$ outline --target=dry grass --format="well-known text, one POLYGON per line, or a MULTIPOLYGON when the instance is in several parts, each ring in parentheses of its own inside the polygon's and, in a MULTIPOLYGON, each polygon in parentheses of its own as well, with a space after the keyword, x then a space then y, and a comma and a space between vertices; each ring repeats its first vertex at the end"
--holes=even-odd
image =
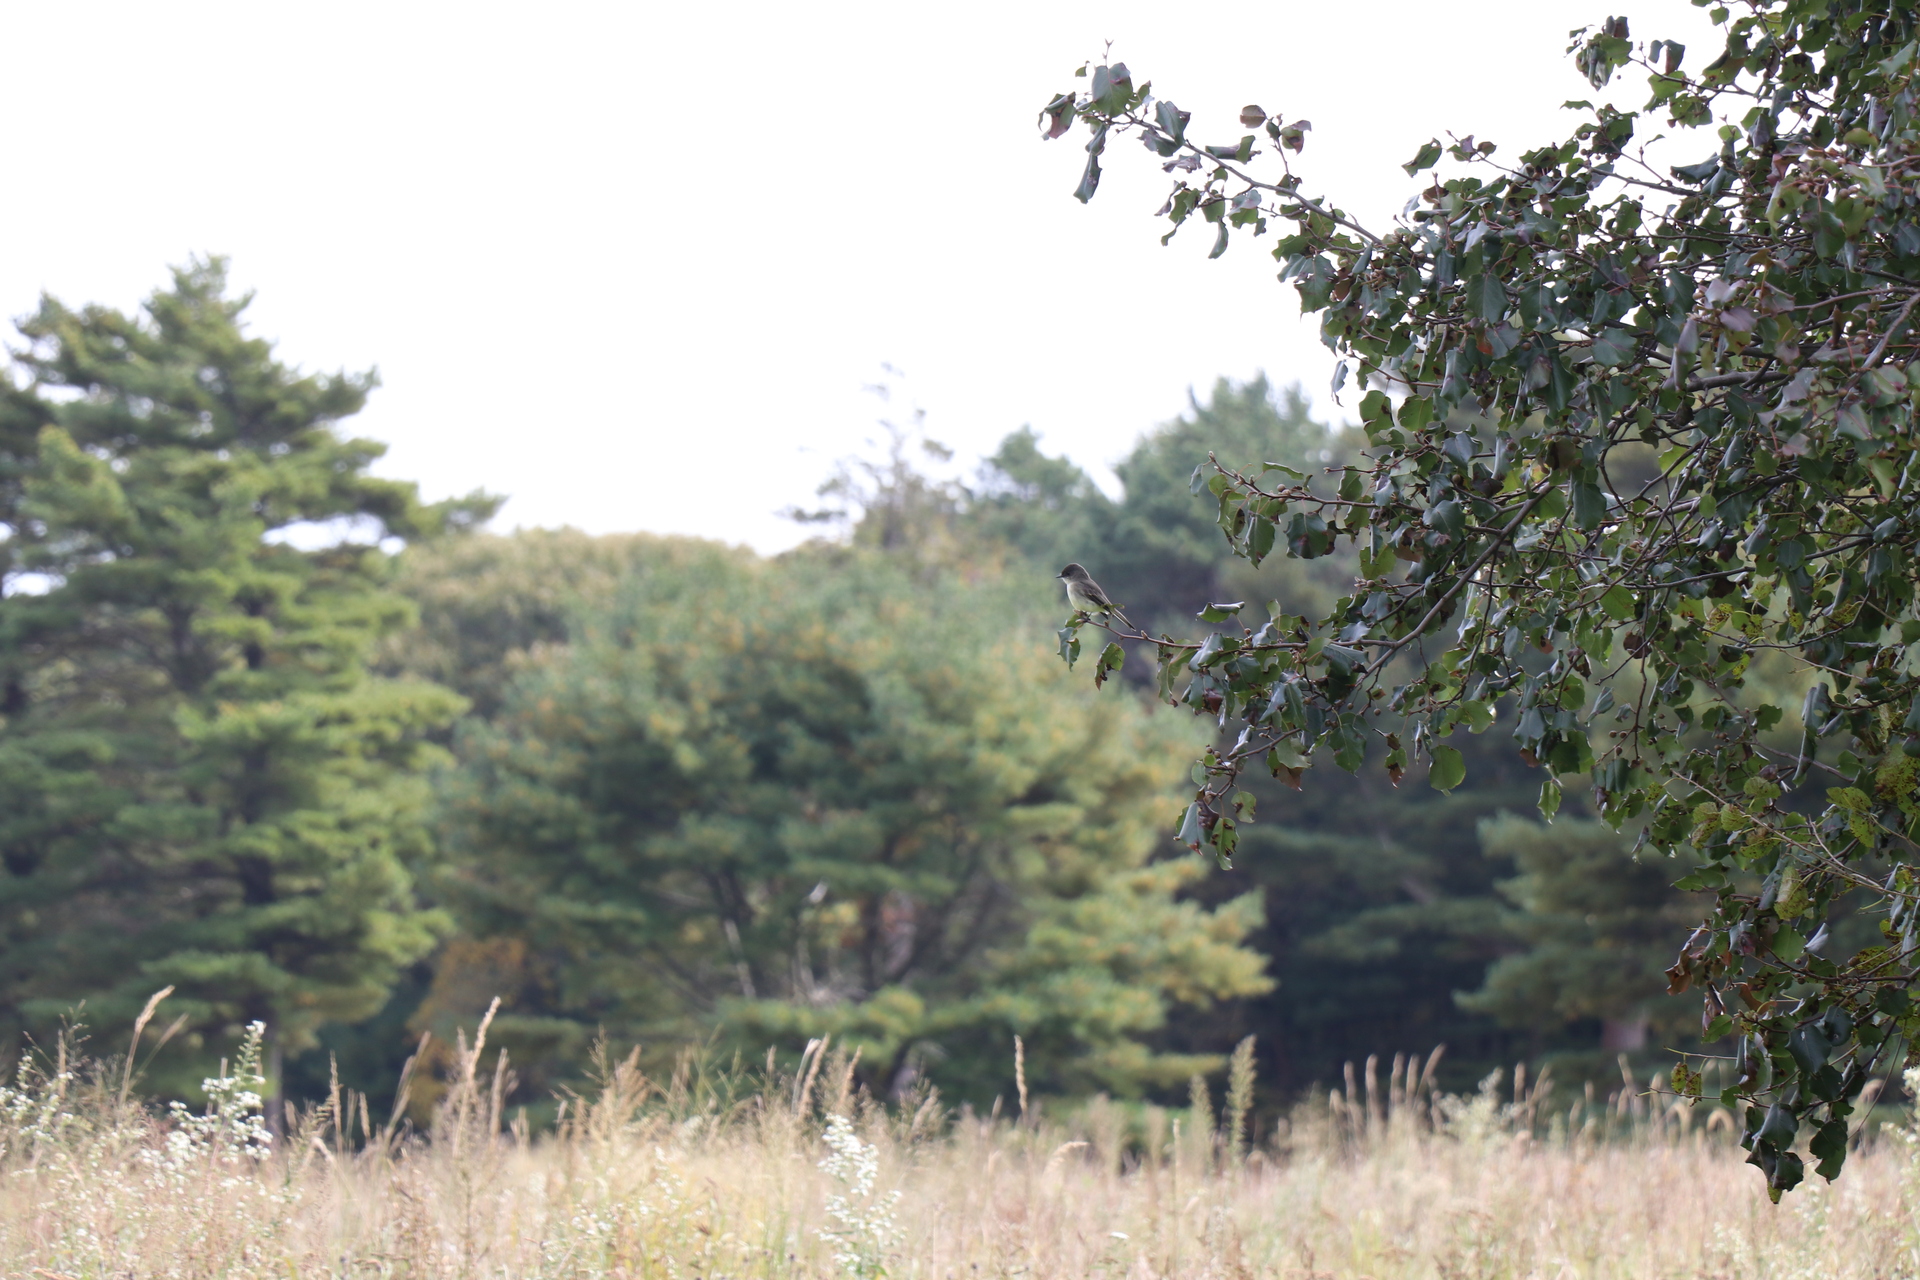
POLYGON ((1243 1155, 1231 1140, 1249 1093, 1242 1075, 1217 1132, 1207 1109, 1129 1111, 1098 1100, 1059 1122, 942 1115, 936 1100, 882 1110, 850 1094, 845 1060, 815 1052, 798 1078, 701 1078, 691 1065, 662 1085, 644 1080, 632 1064, 605 1062, 596 1096, 568 1101, 558 1133, 534 1138, 501 1116, 502 1073, 481 1071, 479 1049, 462 1046, 463 1073, 447 1094, 429 1137, 377 1122, 346 1094, 307 1114, 267 1149, 247 1062, 216 1086, 209 1114, 158 1116, 120 1102, 120 1076, 49 1064, 0 1097, 0 1273, 23 1277, 271 1276, 542 1277, 908 1276, 929 1277, 1494 1277, 1892 1277, 1920 1272, 1920 1176, 1905 1128, 1865 1144, 1837 1186, 1811 1185, 1770 1206, 1723 1123, 1704 1124, 1663 1097, 1626 1091, 1559 1109, 1541 1085, 1460 1098, 1436 1094, 1414 1065, 1311 1104, 1243 1155))

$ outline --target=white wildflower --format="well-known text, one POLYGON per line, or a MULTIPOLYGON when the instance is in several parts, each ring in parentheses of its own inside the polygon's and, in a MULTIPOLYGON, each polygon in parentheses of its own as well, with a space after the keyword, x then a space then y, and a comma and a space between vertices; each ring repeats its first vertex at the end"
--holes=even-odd
POLYGON ((877 1145, 860 1140, 847 1116, 830 1115, 824 1140, 832 1153, 819 1165, 845 1189, 829 1197, 824 1210, 834 1225, 820 1229, 821 1236, 837 1245, 833 1261, 847 1274, 864 1280, 886 1274, 885 1259, 904 1239, 893 1214, 901 1195, 898 1189, 876 1199, 872 1192, 878 1172, 877 1145))
POLYGON ((203 1079, 202 1086, 209 1099, 205 1112, 197 1115, 179 1100, 170 1104, 169 1112, 173 1125, 163 1149, 144 1152, 142 1159, 157 1169, 177 1174, 204 1163, 229 1166, 243 1161, 259 1163, 271 1154, 272 1135, 265 1123, 261 1090, 267 1083, 260 1070, 265 1024, 257 1021, 248 1026, 231 1074, 203 1079))

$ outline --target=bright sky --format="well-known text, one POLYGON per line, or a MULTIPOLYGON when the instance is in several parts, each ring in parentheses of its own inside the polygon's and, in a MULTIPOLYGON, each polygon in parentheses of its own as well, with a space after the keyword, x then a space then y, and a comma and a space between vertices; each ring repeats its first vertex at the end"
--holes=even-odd
MULTIPOLYGON (((1131 143, 1112 149, 1101 195, 1087 208, 1072 199, 1085 137, 1037 142, 1036 112, 1102 44, 1194 116, 1200 140, 1237 141, 1242 103, 1314 122, 1301 169, 1308 189, 1382 222, 1417 188, 1397 168, 1437 131, 1497 139, 1506 155, 1565 134, 1564 99, 1592 96, 1562 54, 1569 29, 1606 18, 1605 0, 1487 0, 1451 7, 1420 3, 899 4, 319 3, 69 3, 9 6, 0 75, 14 158, 4 212, 0 313, 21 316, 42 292, 131 307, 192 252, 231 254, 236 281, 259 292, 252 323, 305 368, 378 367, 385 385, 353 429, 391 444, 382 472, 418 480, 433 498, 481 487, 511 496, 498 524, 695 533, 774 550, 803 536, 776 512, 807 500, 836 458, 861 447, 882 407, 862 388, 896 365, 931 434, 974 459, 1024 423, 1097 474, 1219 376, 1301 379, 1324 405, 1331 362, 1266 256, 1243 245, 1209 263, 1205 233, 1157 244, 1166 180, 1131 143)), ((1683 0, 1613 0, 1640 39, 1679 35, 1695 68, 1711 56, 1703 16, 1683 0)))

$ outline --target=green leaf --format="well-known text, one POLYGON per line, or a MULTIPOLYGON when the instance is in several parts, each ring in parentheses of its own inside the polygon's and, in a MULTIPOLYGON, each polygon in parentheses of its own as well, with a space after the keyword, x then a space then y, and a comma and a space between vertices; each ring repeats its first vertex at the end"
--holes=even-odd
POLYGON ((1309 766, 1311 762, 1309 757, 1301 751, 1298 745, 1289 739, 1275 743, 1268 753, 1268 762, 1270 767, 1276 770, 1280 768, 1303 769, 1309 766))
POLYGON ((1580 529, 1589 530, 1600 527, 1606 520, 1609 505, 1606 494, 1591 480, 1577 479, 1571 482, 1571 501, 1574 524, 1580 529))
POLYGON ((1222 649, 1226 642, 1226 638, 1223 633, 1214 632, 1206 636, 1199 648, 1188 661, 1189 670, 1199 674, 1218 659, 1222 649))
POLYGON ((1550 822, 1558 812, 1562 797, 1562 786, 1554 777, 1549 776, 1542 783, 1537 803, 1537 807, 1543 818, 1550 822))
POLYGON ((1494 723, 1494 708, 1490 702, 1478 699, 1469 699, 1458 704, 1456 710, 1461 722, 1466 725, 1471 733, 1478 734, 1483 732, 1494 723))
POLYGON ((1075 96, 1071 93, 1056 95, 1042 111, 1041 118, 1045 123, 1044 139, 1051 140, 1062 136, 1071 126, 1075 118, 1075 96))
POLYGON ((1422 146, 1414 158, 1401 166, 1409 177, 1422 170, 1432 167, 1442 155, 1442 145, 1436 140, 1432 140, 1422 146))
POLYGON ((1674 167, 1670 171, 1682 181, 1695 185, 1703 183, 1717 173, 1721 166, 1720 156, 1716 154, 1704 161, 1694 165, 1674 167))
POLYGON ((1845 1118, 1835 1118, 1823 1124, 1808 1144, 1808 1153, 1820 1161, 1815 1172, 1830 1182, 1838 1176, 1845 1161, 1848 1148, 1848 1127, 1845 1118))
POLYGON ((1270 554, 1275 541, 1276 528, 1273 521, 1264 517, 1256 517, 1248 533, 1248 550, 1249 558, 1253 564, 1258 565, 1270 554))
POLYGON ((1350 773, 1356 773, 1364 764, 1368 739, 1364 727, 1354 718, 1346 717, 1328 735, 1329 744, 1333 747, 1335 764, 1350 773))
POLYGON ((1185 129, 1191 117, 1190 113, 1181 111, 1172 103, 1164 99, 1156 103, 1155 118, 1157 125, 1177 144, 1185 141, 1185 129))
POLYGON ((1636 345, 1635 336, 1628 330, 1616 327, 1604 330, 1593 338, 1592 355, 1595 364, 1605 367, 1614 367, 1625 363, 1632 358, 1636 345))
POLYGON ((1432 762, 1429 774, 1430 785, 1437 790, 1449 792, 1460 785, 1465 777, 1465 767, 1463 755, 1457 748, 1437 744, 1432 750, 1432 762))
POLYGON ((1465 510, 1460 500, 1450 498, 1435 504, 1425 514, 1425 523, 1437 532, 1451 539, 1459 539, 1465 531, 1465 510))
POLYGON ((1359 409, 1361 419, 1370 432, 1391 425, 1391 400, 1385 393, 1376 388, 1368 391, 1362 399, 1359 409))
POLYGON ((1198 851, 1205 841, 1205 834, 1201 819, 1200 804, 1196 801, 1187 807, 1175 839, 1193 851, 1198 851))
POLYGON ((1599 604, 1608 616, 1619 622, 1631 621, 1635 617, 1636 603, 1633 593, 1625 584, 1616 583, 1600 597, 1599 604))
POLYGON ((1791 1151, 1783 1151, 1778 1154, 1776 1166, 1768 1181, 1769 1194, 1777 1204, 1778 1195, 1794 1188, 1804 1179, 1804 1163, 1798 1155, 1791 1151))
POLYGON ((1078 638, 1079 624, 1070 623, 1060 629, 1057 634, 1059 655, 1065 660, 1070 668, 1074 665, 1079 655, 1081 646, 1078 638))
POLYGON ((1785 1147, 1793 1141, 1798 1129, 1798 1123, 1790 1108, 1776 1102, 1769 1107, 1755 1136, 1756 1141, 1770 1144, 1778 1148, 1785 1147))
POLYGON ((1364 578, 1372 579, 1386 576, 1399 561, 1394 546, 1384 546, 1377 550, 1364 545, 1359 549, 1360 572, 1364 578))
POLYGON ((1490 273, 1484 273, 1470 278, 1467 283, 1467 301, 1469 313, 1491 323, 1497 323, 1504 318, 1507 310, 1507 294, 1499 279, 1490 273))
POLYGON ((1402 402, 1397 417, 1400 428, 1412 432, 1422 431, 1433 419, 1435 411, 1433 403, 1424 397, 1412 396, 1402 402))
POLYGON ((1094 69, 1091 86, 1091 96, 1102 111, 1110 115, 1117 114, 1126 109, 1133 92, 1133 87, 1129 70, 1124 63, 1116 63, 1109 66, 1099 66, 1094 69))
POLYGON ((1101 178, 1101 171, 1098 154, 1089 154, 1081 180, 1074 192, 1074 196, 1084 204, 1090 201, 1096 192, 1101 178))

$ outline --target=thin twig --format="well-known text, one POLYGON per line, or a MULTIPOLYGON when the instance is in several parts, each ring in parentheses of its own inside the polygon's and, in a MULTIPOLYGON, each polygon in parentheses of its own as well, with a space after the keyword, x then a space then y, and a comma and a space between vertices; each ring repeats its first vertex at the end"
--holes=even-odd
POLYGON ((1910 294, 1905 304, 1862 367, 1862 372, 1873 369, 1884 356, 1892 340, 1908 319, 1916 304, 1920 302, 1920 289, 1910 294))
POLYGON ((1526 502, 1506 529, 1493 539, 1470 566, 1456 577, 1454 582, 1413 629, 1386 647, 1369 666, 1365 674, 1369 677, 1376 675, 1397 651, 1420 636, 1431 622, 1447 607, 1462 588, 1506 541, 1550 490, 1543 489, 1526 502))

